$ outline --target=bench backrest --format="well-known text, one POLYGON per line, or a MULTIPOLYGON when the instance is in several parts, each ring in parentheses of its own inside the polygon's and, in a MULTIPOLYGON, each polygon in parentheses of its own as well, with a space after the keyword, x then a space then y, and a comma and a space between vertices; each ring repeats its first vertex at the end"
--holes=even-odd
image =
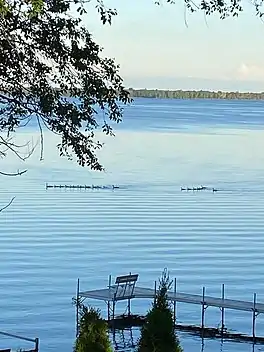
POLYGON ((138 279, 139 274, 128 274, 130 275, 125 275, 116 277, 115 286, 116 287, 115 294, 115 299, 121 299, 128 298, 128 299, 133 297, 135 285, 138 279))
POLYGON ((116 277, 116 282, 114 283, 118 284, 130 282, 130 283, 135 282, 138 280, 138 274, 134 274, 132 275, 128 275, 120 276, 116 277))

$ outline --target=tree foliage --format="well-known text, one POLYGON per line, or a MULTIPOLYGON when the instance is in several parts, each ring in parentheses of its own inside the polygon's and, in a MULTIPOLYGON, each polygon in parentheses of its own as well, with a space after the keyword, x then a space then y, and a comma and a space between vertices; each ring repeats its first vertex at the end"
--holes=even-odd
POLYGON ((100 311, 95 309, 91 307, 87 307, 83 305, 80 305, 81 312, 80 313, 81 317, 80 322, 80 326, 79 335, 76 340, 75 347, 75 352, 113 352, 108 334, 108 327, 106 322, 102 319, 100 315, 100 311))
MULTIPOLYGON (((129 94, 124 88, 122 79, 119 74, 119 68, 112 59, 102 57, 100 47, 96 44, 88 30, 83 25, 81 16, 71 17, 71 0, 45 0, 42 9, 33 16, 28 16, 28 12, 22 1, 6 0, 8 7, 12 9, 0 17, 0 134, 10 136, 34 119, 39 127, 41 135, 41 142, 43 142, 43 129, 47 128, 60 136, 59 150, 61 155, 69 158, 76 157, 79 164, 97 170, 103 169, 96 155, 96 150, 103 145, 95 138, 95 130, 100 128, 107 134, 112 134, 112 128, 109 122, 120 122, 122 115, 122 104, 130 103, 129 94), (101 119, 96 117, 99 111, 103 112, 101 119)), ((103 23, 110 22, 116 11, 104 8, 98 0, 98 9, 103 23)), ((84 13, 83 3, 76 0, 74 5, 79 5, 78 9, 79 13, 84 13)))
MULTIPOLYGON (((188 10, 193 13, 193 12, 202 11, 207 15, 218 14, 220 17, 220 19, 224 19, 230 16, 236 17, 243 11, 243 7, 242 0, 208 0, 210 1, 204 0, 197 0, 199 1, 191 0, 182 0, 188 10)), ((262 8, 263 4, 263 0, 251 0, 250 2, 255 9, 256 15, 260 17, 264 15, 262 8)), ((174 0, 163 0, 167 3, 171 4, 175 4, 177 2, 174 0)), ((162 4, 162 0, 157 0, 154 2, 158 5, 162 4)))
MULTIPOLYGON (((122 116, 122 105, 131 101, 119 73, 119 66, 111 59, 102 57, 101 49, 94 40, 89 30, 85 28, 82 17, 86 11, 85 4, 92 2, 97 9, 103 24, 111 23, 112 19, 117 13, 116 9, 104 7, 104 0, 0 0, 0 135, 6 139, 0 141, 0 155, 6 154, 6 150, 14 152, 12 137, 18 129, 24 127, 34 118, 39 128, 41 147, 41 159, 43 155, 43 130, 48 129, 60 136, 59 151, 61 156, 65 156, 70 159, 75 157, 80 165, 96 170, 104 170, 95 152, 103 146, 97 138, 96 132, 102 129, 106 134, 113 135, 112 122, 120 123, 122 116), (76 9, 77 15, 73 17, 72 14, 76 9)), ((222 19, 231 15, 236 16, 243 10, 242 0, 183 0, 184 4, 191 12, 202 11, 206 14, 218 13, 222 19)), ((258 16, 262 17, 262 1, 252 0, 258 16)), ((23 160, 32 154, 21 155, 17 149, 15 154, 23 160)), ((175 0, 162 0, 169 4, 174 4, 175 0)), ((162 1, 149 0, 159 5, 162 1)))
POLYGON ((146 317, 146 321, 141 330, 141 334, 138 347, 138 352, 182 352, 179 342, 175 333, 173 315, 171 308, 168 301, 167 293, 170 288, 172 283, 170 280, 169 275, 166 268, 163 273, 159 282, 159 287, 156 298, 153 303, 152 307, 148 313, 146 317))
MULTIPOLYGON (((28 16, 33 16, 38 13, 42 10, 44 4, 43 0, 20 0, 20 3, 21 9, 23 5, 24 6, 27 8, 28 12, 27 11, 28 16)), ((0 16, 4 16, 13 11, 13 9, 12 4, 8 1, 4 0, 0 0, 0 16)))

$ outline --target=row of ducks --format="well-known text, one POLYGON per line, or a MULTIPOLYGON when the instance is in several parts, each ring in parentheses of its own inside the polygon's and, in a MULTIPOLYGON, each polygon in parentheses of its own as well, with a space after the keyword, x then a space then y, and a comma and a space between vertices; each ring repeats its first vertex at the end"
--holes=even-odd
POLYGON ((191 188, 187 187, 188 188, 181 187, 181 191, 194 191, 209 190, 213 190, 211 191, 216 192, 219 190, 215 188, 204 187, 206 186, 201 186, 199 187, 195 187, 191 188))
POLYGON ((97 186, 91 185, 93 186, 85 185, 50 185, 46 184, 46 189, 49 188, 62 188, 79 189, 118 189, 121 187, 113 185, 111 186, 97 186))

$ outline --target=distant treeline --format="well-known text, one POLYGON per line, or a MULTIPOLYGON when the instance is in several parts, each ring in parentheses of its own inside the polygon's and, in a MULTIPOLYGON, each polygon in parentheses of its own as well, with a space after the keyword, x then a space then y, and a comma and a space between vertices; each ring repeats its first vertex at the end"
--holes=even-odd
POLYGON ((162 90, 154 89, 156 90, 144 89, 137 89, 129 88, 129 90, 131 97, 158 98, 181 99, 237 99, 260 100, 264 100, 264 92, 258 93, 248 92, 244 93, 238 92, 210 91, 206 91, 202 90, 197 91, 193 90, 162 90))

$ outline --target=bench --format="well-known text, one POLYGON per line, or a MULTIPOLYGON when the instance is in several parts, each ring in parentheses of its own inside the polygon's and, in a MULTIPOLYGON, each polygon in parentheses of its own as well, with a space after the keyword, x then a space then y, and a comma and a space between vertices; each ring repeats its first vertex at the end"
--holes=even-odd
POLYGON ((116 277, 115 285, 112 287, 115 289, 114 296, 114 300, 118 300, 127 299, 133 298, 134 293, 135 285, 138 279, 139 274, 128 274, 130 275, 125 275, 116 277))

